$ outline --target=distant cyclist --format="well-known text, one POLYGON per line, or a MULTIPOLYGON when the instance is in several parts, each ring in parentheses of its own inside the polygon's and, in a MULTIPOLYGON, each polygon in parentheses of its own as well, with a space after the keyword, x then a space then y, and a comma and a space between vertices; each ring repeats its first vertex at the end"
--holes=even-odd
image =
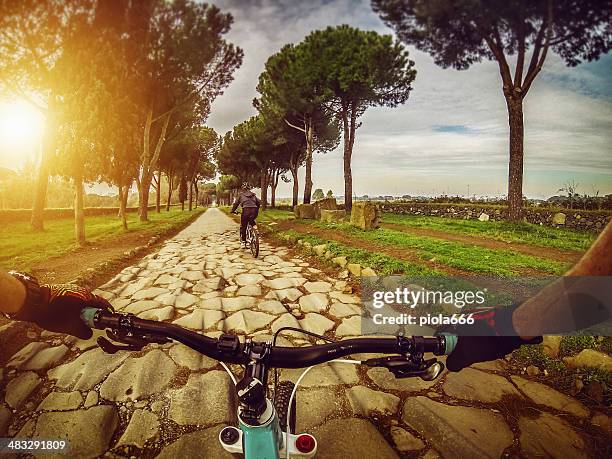
POLYGON ((253 226, 257 225, 255 221, 258 215, 258 211, 261 204, 260 200, 256 196, 250 189, 249 184, 244 184, 237 198, 232 207, 231 213, 236 213, 236 210, 239 205, 242 207, 241 221, 240 234, 240 238, 243 245, 246 249, 246 232, 247 226, 250 222, 253 226))

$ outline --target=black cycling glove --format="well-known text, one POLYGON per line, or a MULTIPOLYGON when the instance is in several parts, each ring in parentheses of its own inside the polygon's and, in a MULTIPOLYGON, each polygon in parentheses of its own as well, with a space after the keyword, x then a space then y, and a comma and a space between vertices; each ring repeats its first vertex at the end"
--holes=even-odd
POLYGON ((19 273, 11 272, 10 274, 21 281, 25 285, 27 292, 26 301, 19 312, 11 316, 12 319, 31 322, 36 324, 45 330, 73 335, 82 339, 90 339, 93 333, 91 329, 82 321, 80 314, 83 308, 90 307, 114 311, 112 305, 105 299, 92 293, 86 289, 78 286, 69 284, 39 285, 36 279, 30 276, 19 273))
POLYGON ((461 325, 451 328, 446 328, 441 332, 457 334, 458 338, 454 351, 447 357, 446 364, 449 371, 458 371, 474 363, 494 360, 505 356, 524 344, 537 344, 542 342, 542 336, 527 340, 517 336, 512 324, 512 315, 518 306, 517 304, 507 308, 467 311, 475 321, 473 325, 461 325))

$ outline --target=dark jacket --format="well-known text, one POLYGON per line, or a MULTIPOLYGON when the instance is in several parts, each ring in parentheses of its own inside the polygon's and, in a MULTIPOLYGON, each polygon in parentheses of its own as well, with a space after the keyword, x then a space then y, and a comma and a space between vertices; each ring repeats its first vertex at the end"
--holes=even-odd
POLYGON ((232 207, 232 212, 235 212, 238 206, 240 205, 244 208, 260 208, 260 201, 253 192, 249 191, 242 191, 238 196, 232 207))

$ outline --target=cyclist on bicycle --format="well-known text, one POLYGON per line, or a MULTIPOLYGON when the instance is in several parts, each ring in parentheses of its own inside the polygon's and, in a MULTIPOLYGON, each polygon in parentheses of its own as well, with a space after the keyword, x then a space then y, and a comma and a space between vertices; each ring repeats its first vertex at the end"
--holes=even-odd
POLYGON ((240 234, 240 239, 245 249, 247 244, 246 239, 246 232, 247 226, 250 222, 254 226, 256 226, 256 220, 261 202, 251 190, 248 184, 244 184, 232 207, 231 212, 236 214, 236 210, 239 205, 242 207, 240 234))

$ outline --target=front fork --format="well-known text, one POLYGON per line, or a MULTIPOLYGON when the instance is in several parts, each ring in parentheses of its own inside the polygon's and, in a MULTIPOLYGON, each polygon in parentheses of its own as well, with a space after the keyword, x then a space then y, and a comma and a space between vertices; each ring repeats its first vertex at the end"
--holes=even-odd
POLYGON ((260 417, 261 424, 257 425, 251 425, 244 422, 241 418, 241 409, 238 410, 239 428, 232 426, 225 427, 219 434, 219 440, 223 448, 228 452, 244 454, 245 459, 278 459, 287 457, 286 447, 289 446, 289 458, 313 458, 317 451, 317 444, 315 438, 308 434, 289 434, 286 446, 285 441, 286 434, 280 430, 277 413, 272 403, 266 399, 267 406, 265 411, 260 417))

